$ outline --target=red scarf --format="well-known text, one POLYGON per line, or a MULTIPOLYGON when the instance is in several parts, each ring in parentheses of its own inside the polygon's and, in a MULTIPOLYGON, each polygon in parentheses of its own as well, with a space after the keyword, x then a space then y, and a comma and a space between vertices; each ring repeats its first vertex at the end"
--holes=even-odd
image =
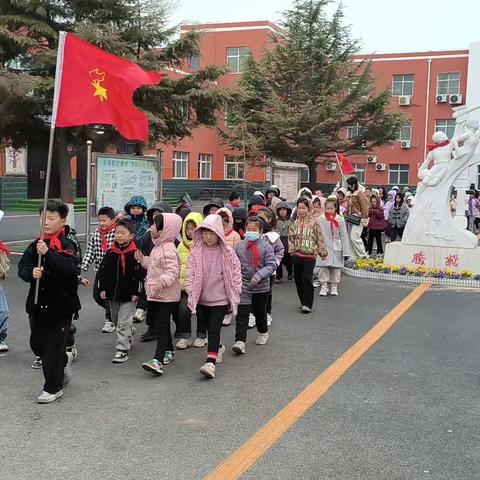
POLYGON ((238 231, 238 232, 242 239, 246 238, 245 237, 245 232, 244 230, 240 228, 238 231))
POLYGON ((429 144, 428 146, 428 150, 431 151, 437 148, 443 147, 449 145, 450 141, 448 139, 440 143, 434 144, 429 144))
POLYGON ((116 245, 116 243, 112 244, 111 249, 109 250, 121 256, 120 257, 123 274, 125 274, 126 264, 126 254, 130 252, 134 252, 138 249, 132 240, 129 245, 125 248, 123 250, 116 245))
POLYGON ((225 233, 225 237, 229 236, 233 231, 233 228, 231 229, 226 232, 225 233))
POLYGON ((106 252, 108 248, 107 239, 107 235, 110 231, 114 230, 116 226, 114 222, 111 226, 105 229, 101 228, 98 229, 101 236, 101 248, 103 252, 106 252))
POLYGON ((61 253, 69 254, 70 255, 74 253, 73 250, 68 250, 70 249, 63 250, 61 242, 60 237, 65 234, 65 229, 63 228, 59 230, 55 233, 56 234, 50 235, 44 234, 44 239, 43 237, 44 242, 49 241, 49 248, 54 251, 61 253))
POLYGON ((0 241, 0 251, 2 251, 7 255, 11 254, 10 253, 6 246, 5 247, 4 243, 0 241))
POLYGON ((251 242, 249 240, 246 247, 247 253, 250 248, 252 250, 254 265, 254 270, 256 273, 258 266, 260 257, 260 253, 257 246, 257 241, 251 242))
POLYGON ((326 212, 325 213, 325 217, 330 223, 331 230, 332 234, 332 238, 334 235, 334 226, 338 231, 339 227, 339 223, 336 219, 337 217, 337 213, 335 212, 333 216, 326 212))

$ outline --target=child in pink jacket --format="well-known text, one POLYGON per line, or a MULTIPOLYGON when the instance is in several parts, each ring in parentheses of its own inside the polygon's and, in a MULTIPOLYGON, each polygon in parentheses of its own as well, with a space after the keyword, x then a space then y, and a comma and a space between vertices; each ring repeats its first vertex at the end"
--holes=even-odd
POLYGON ((143 369, 157 375, 163 375, 162 365, 166 365, 172 362, 174 358, 174 351, 170 327, 170 319, 177 306, 181 296, 180 277, 181 262, 175 246, 174 241, 183 224, 180 216, 170 213, 161 213, 155 217, 151 229, 151 234, 154 247, 149 257, 144 256, 138 252, 136 258, 141 261, 143 267, 147 269, 147 274, 145 280, 145 288, 147 297, 149 313, 152 317, 157 335, 157 344, 155 354, 153 359, 142 364, 143 369))
POLYGON ((208 335, 208 350, 206 363, 201 367, 200 371, 206 378, 215 378, 216 363, 222 363, 225 348, 220 342, 220 333, 224 317, 228 313, 236 314, 241 295, 242 281, 240 263, 233 249, 226 244, 221 215, 213 214, 207 216, 199 227, 195 231, 190 255, 187 261, 186 280, 186 290, 188 294, 188 305, 193 314, 197 313, 198 329, 206 328, 208 335))
POLYGON ((240 234, 233 229, 233 216, 231 211, 227 208, 221 208, 215 213, 221 216, 222 220, 223 228, 225 236, 225 242, 229 247, 234 248, 236 243, 240 242, 241 240, 240 234))

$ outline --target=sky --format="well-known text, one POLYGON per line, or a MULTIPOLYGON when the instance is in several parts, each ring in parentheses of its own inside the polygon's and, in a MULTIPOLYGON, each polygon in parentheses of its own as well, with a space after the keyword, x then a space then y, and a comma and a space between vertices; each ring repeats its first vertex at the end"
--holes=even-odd
MULTIPOLYGON (((468 49, 469 44, 480 40, 480 0, 343 0, 345 20, 351 27, 352 36, 362 43, 361 53, 385 53, 468 49)), ((282 12, 292 7, 293 0, 178 0, 171 19, 171 23, 208 23, 261 20, 279 21, 282 17, 282 12)))

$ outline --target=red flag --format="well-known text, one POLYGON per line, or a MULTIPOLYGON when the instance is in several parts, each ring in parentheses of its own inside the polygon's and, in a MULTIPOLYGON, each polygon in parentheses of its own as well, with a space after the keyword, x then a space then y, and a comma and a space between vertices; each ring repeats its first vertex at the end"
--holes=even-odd
POLYGON ((161 74, 142 70, 139 66, 129 61, 108 53, 70 34, 61 33, 57 63, 60 62, 60 69, 57 65, 56 92, 57 107, 54 100, 52 124, 59 127, 77 126, 87 124, 109 124, 114 126, 125 139, 148 141, 148 119, 133 103, 132 96, 136 89, 143 85, 160 83, 161 74))
POLYGON ((355 173, 355 171, 350 162, 344 155, 340 153, 336 153, 336 157, 342 176, 349 174, 355 173))

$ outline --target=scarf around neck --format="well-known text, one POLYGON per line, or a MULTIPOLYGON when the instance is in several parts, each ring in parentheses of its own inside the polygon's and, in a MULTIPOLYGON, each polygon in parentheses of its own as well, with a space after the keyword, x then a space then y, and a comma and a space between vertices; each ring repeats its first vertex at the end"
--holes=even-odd
POLYGON ((127 247, 123 249, 122 249, 118 246, 116 242, 112 245, 111 250, 113 252, 120 256, 120 260, 121 262, 123 275, 125 274, 126 266, 126 254, 132 252, 136 252, 137 248, 134 242, 132 240, 127 247))
POLYGON ((257 241, 252 242, 248 240, 246 247, 247 253, 250 249, 252 250, 253 258, 254 271, 256 272, 258 268, 260 256, 260 254, 259 250, 257 246, 257 241))
POLYGON ((61 242, 60 237, 65 234, 65 228, 62 228, 52 235, 44 234, 43 240, 46 242, 49 241, 49 248, 54 251, 70 255, 74 253, 73 250, 67 249, 63 250, 61 242))
POLYGON ((107 235, 110 231, 115 230, 116 226, 114 222, 111 226, 105 229, 101 228, 99 228, 99 232, 101 236, 101 248, 103 252, 106 252, 108 248, 107 239, 107 235))
POLYGON ((335 211, 334 215, 330 215, 329 213, 325 212, 325 218, 330 222, 330 226, 332 234, 332 238, 334 235, 334 231, 339 229, 339 223, 337 219, 337 214, 335 211))

